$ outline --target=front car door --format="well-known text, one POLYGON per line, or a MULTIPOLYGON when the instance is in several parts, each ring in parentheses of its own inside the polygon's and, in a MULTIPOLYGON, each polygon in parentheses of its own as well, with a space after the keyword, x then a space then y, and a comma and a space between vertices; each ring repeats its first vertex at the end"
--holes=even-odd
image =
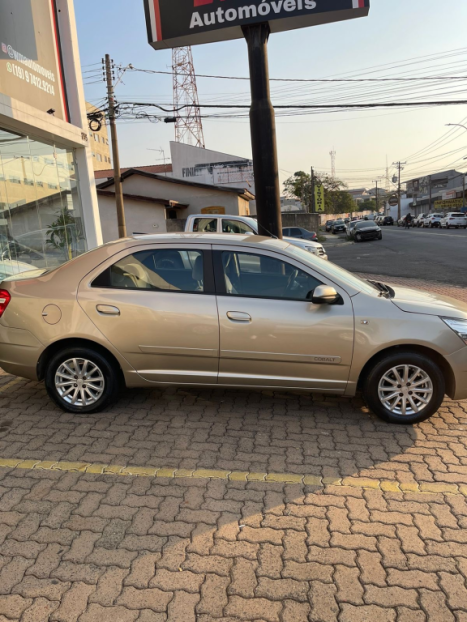
POLYGON ((156 245, 130 248, 109 260, 81 282, 78 293, 79 303, 91 320, 104 335, 121 353, 140 376, 149 381, 162 383, 215 384, 217 380, 219 348, 218 318, 214 286, 210 245, 156 245))
POLYGON ((333 284, 341 297, 341 305, 313 305, 309 298, 311 293, 319 284, 328 284, 309 268, 289 257, 266 251, 253 250, 245 252, 237 247, 214 246, 214 260, 220 329, 219 384, 231 385, 302 388, 344 394, 348 381, 354 346, 354 319, 351 299, 345 291, 333 284))

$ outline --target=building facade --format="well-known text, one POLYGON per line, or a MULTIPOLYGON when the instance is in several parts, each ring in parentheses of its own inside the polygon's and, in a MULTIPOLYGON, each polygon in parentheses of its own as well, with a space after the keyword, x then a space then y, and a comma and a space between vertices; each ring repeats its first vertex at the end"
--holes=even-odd
POLYGON ((467 204, 466 200, 464 196, 466 190, 465 183, 465 174, 453 169, 410 180, 407 183, 407 197, 411 200, 410 205, 412 212, 416 215, 434 212, 464 211, 467 204))
MULTIPOLYGON (((151 167, 126 169, 122 174, 122 181, 127 231, 129 235, 163 233, 168 231, 183 230, 187 216, 202 213, 219 213, 237 215, 247 215, 249 202, 255 198, 245 189, 226 186, 217 186, 174 178, 168 174, 150 172, 142 169, 151 167)), ((97 187, 99 208, 105 242, 115 240, 118 235, 114 178, 110 177, 104 180, 100 180, 97 187)))
POLYGON ((102 125, 98 132, 89 129, 89 138, 91 151, 93 159, 93 167, 94 171, 112 167, 108 131, 105 120, 105 116, 103 112, 88 102, 86 102, 86 109, 87 113, 98 113, 103 114, 102 125))
POLYGON ((81 74, 73 0, 1 0, 0 5, 0 276, 24 270, 28 267, 53 267, 101 243, 102 238, 93 171, 93 162, 81 74))

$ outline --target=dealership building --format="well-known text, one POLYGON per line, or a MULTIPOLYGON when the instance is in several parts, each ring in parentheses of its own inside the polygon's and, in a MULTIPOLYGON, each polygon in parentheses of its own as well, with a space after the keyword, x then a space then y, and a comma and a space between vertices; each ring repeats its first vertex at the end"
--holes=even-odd
POLYGON ((80 66, 73 0, 1 0, 0 5, 0 276, 15 273, 15 265, 20 272, 28 266, 53 267, 101 243, 102 237, 93 170, 93 161, 80 66))

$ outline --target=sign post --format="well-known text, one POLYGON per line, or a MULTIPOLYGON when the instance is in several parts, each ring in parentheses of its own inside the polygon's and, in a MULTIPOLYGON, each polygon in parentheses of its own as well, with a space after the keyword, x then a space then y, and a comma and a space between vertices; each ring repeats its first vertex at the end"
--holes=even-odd
POLYGON ((162 49, 222 41, 245 37, 248 47, 252 99, 250 113, 253 164, 255 180, 258 226, 260 233, 282 238, 281 212, 274 111, 270 98, 267 46, 269 34, 368 16, 370 0, 144 0, 149 43, 156 49, 162 49))
POLYGON ((256 195, 257 216, 259 233, 263 235, 272 235, 282 239, 282 227, 277 152, 275 118, 274 111, 270 98, 269 76, 267 46, 270 31, 268 23, 262 23, 242 27, 248 47, 251 93, 250 125, 256 195))

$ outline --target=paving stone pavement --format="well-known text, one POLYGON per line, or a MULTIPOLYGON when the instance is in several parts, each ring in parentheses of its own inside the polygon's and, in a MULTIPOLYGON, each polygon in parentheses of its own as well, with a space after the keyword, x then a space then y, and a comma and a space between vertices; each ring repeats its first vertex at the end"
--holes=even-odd
POLYGON ((43 385, 0 374, 0 465, 24 461, 18 468, 0 467, 0 621, 43 622, 239 622, 467 622, 467 403, 446 400, 433 419, 413 427, 388 425, 376 419, 360 401, 296 393, 181 389, 124 391, 119 402, 102 414, 76 417, 62 412, 47 398, 43 385), (74 462, 112 465, 161 468, 187 475, 197 468, 200 477, 146 477, 74 471, 74 462), (215 479, 214 470, 313 476, 321 485, 298 483, 215 479), (53 466, 59 461, 65 472, 53 466), (394 483, 381 488, 378 482, 394 483))

